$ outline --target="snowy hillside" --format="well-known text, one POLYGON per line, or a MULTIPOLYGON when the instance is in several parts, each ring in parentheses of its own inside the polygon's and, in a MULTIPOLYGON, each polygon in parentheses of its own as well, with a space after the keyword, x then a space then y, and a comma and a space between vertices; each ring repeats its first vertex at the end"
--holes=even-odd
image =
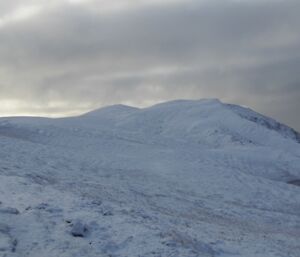
POLYGON ((26 117, 0 118, 0 257, 197 257, 239 256, 246 257, 300 257, 300 134, 286 126, 246 108, 206 99, 195 101, 179 100, 160 104, 147 108, 141 109, 120 105, 106 107, 77 117, 55 119, 26 117))

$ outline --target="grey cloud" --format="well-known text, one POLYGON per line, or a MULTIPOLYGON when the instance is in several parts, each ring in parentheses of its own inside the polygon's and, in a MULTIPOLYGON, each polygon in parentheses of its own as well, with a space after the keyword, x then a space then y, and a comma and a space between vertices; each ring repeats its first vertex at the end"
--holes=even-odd
POLYGON ((100 7, 95 0, 88 5, 71 5, 64 3, 47 8, 40 14, 25 21, 11 24, 0 28, 0 85, 1 99, 11 98, 37 104, 43 112, 63 113, 72 108, 81 112, 84 108, 91 108, 119 102, 140 105, 176 98, 190 98, 217 97, 223 100, 247 105, 300 129, 300 122, 297 115, 300 96, 300 34, 299 30, 300 20, 300 2, 291 0, 283 1, 194 1, 148 6, 104 14, 98 12, 100 7), (49 103, 64 102, 65 108, 49 108, 49 103))

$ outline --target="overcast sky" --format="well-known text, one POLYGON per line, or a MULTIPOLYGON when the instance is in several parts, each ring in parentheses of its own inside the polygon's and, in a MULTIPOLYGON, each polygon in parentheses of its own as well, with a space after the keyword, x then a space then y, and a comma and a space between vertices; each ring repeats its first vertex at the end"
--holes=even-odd
POLYGON ((90 0, 0 0, 0 115, 71 115, 84 112, 101 106, 120 103, 136 106, 146 106, 159 102, 174 99, 218 98, 225 102, 235 103, 247 106, 300 130, 300 0, 90 0))

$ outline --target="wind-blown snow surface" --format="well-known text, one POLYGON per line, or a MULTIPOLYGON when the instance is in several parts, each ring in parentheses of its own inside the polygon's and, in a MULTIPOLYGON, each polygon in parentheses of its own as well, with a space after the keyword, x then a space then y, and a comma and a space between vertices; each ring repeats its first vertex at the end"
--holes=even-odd
POLYGON ((160 104, 149 108, 139 109, 120 105, 108 107, 77 117, 58 119, 36 118, 1 118, 0 124, 0 256, 37 257, 89 257, 93 256, 130 257, 168 257, 221 256, 265 257, 269 256, 300 257, 300 187, 296 185, 300 177, 300 137, 297 132, 273 120, 247 109, 237 106, 224 104, 217 100, 181 101, 160 104))

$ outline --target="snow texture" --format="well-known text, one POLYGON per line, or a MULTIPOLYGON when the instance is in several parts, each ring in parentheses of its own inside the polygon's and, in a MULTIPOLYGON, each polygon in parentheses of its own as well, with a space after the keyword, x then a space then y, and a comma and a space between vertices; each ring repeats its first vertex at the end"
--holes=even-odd
POLYGON ((54 119, 26 117, 0 118, 0 257, 164 257, 226 257, 230 256, 257 257, 300 257, 300 134, 288 127, 253 111, 239 106, 224 104, 214 98, 194 101, 178 100, 141 109, 120 105, 107 107, 76 117, 54 119))

